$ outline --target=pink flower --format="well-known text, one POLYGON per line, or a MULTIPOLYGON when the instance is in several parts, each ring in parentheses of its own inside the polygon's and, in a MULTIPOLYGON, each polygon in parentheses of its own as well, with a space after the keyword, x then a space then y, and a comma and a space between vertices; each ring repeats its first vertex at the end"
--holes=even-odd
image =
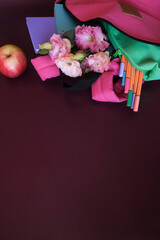
POLYGON ((59 34, 53 34, 53 35, 50 39, 50 41, 52 45, 53 49, 49 51, 49 54, 52 60, 54 61, 58 58, 61 58, 69 55, 67 54, 70 53, 71 49, 71 42, 67 39, 66 38, 62 39, 59 34))
POLYGON ((84 26, 77 26, 75 29, 75 40, 76 44, 79 48, 83 50, 90 49, 92 53, 93 52, 104 51, 109 45, 109 43, 104 40, 108 38, 102 33, 102 31, 100 27, 96 27, 88 26, 82 25, 84 26))
POLYGON ((56 59, 55 62, 58 68, 60 68, 63 73, 68 76, 75 78, 81 76, 82 76, 82 72, 79 61, 73 60, 69 57, 64 57, 62 58, 56 59))
POLYGON ((110 63, 109 52, 107 51, 105 52, 99 52, 86 58, 85 63, 85 67, 89 67, 90 69, 90 71, 98 72, 103 73, 103 72, 108 70, 110 63))

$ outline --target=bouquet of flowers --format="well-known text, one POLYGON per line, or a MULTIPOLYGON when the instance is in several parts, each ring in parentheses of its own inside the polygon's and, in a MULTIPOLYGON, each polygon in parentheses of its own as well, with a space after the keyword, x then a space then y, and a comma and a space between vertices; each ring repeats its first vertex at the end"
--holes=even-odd
MULTIPOLYGON (((122 13, 117 7, 115 13, 107 11, 105 14, 103 5, 98 3, 91 5, 94 10, 94 15, 89 15, 85 5, 80 0, 79 3, 84 12, 77 7, 73 7, 69 0, 66 7, 79 21, 76 21, 65 12, 65 4, 61 5, 62 16, 65 15, 72 21, 73 19, 73 30, 70 30, 61 34, 53 34, 49 42, 39 45, 39 49, 38 53, 44 55, 50 55, 43 57, 39 57, 36 59, 32 59, 32 63, 42 80, 58 77, 63 87, 72 90, 82 90, 91 87, 92 99, 97 101, 108 102, 122 102, 127 100, 127 106, 135 111, 138 111, 142 85, 145 79, 147 81, 159 79, 159 73, 160 69, 156 67, 157 63, 156 52, 158 52, 158 47, 152 44, 144 43, 136 39, 137 32, 131 33, 124 20, 120 22, 119 28, 117 25, 117 13, 120 17, 122 13), (144 49, 144 57, 145 61, 143 61, 138 49, 144 49), (101 16, 96 14, 96 6, 100 7, 101 16), (113 27, 110 23, 111 15, 113 15, 113 27), (85 21, 88 25, 76 25, 80 23, 85 21), (150 53, 155 58, 151 61, 149 57, 150 53), (97 26, 89 26, 95 24, 97 26), (126 25, 128 28, 124 29, 126 25)), ((59 3, 56 9, 55 5, 56 20, 57 26, 61 26, 61 19, 58 13, 60 5, 59 3)), ((150 42, 151 36, 147 35, 145 39, 141 35, 139 39, 145 40, 146 38, 150 42)), ((64 26, 59 28, 59 33, 64 29, 69 29, 68 27, 64 26)), ((88 5, 91 3, 88 0, 88 5)), ((58 3, 62 1, 55 1, 58 3)))
POLYGON ((108 70, 110 63, 110 58, 109 53, 106 49, 109 47, 109 43, 107 41, 107 36, 103 33, 101 28, 98 26, 87 26, 83 25, 81 26, 79 25, 74 29, 66 32, 62 34, 53 34, 49 41, 43 44, 39 45, 39 49, 38 53, 42 55, 47 55, 48 53, 52 60, 61 71, 66 75, 73 78, 79 77, 92 71, 94 72, 101 73, 108 70))

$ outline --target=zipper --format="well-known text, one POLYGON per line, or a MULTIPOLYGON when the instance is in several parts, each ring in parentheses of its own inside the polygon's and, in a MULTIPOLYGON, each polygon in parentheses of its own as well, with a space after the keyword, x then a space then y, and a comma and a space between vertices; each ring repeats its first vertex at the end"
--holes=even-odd
POLYGON ((116 50, 116 51, 112 56, 112 58, 116 58, 117 56, 121 57, 122 55, 122 53, 120 49, 116 50))

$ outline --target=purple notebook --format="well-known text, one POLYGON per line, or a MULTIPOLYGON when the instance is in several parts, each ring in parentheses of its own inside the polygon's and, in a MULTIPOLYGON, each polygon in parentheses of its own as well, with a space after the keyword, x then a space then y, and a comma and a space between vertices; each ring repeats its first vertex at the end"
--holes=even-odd
POLYGON ((56 22, 55 17, 26 17, 26 22, 29 32, 34 49, 34 50, 36 54, 39 49, 39 44, 42 44, 48 41, 49 41, 50 37, 55 33, 57 33, 56 26, 56 22))

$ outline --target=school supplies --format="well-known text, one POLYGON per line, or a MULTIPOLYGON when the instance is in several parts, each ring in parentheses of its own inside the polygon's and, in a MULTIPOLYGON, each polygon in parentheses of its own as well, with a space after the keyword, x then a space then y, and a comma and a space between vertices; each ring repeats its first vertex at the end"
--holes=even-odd
MULTIPOLYGON (((102 27, 103 31, 113 50, 110 54, 112 63, 108 71, 103 73, 94 83, 90 84, 92 91, 92 99, 97 101, 112 102, 118 102, 125 101, 127 95, 127 106, 131 108, 135 113, 139 108, 142 84, 142 79, 146 81, 156 80, 160 79, 160 33, 157 29, 160 24, 160 21, 158 17, 160 12, 160 3, 157 1, 157 7, 148 0, 143 0, 147 5, 135 2, 133 7, 132 1, 123 0, 123 3, 117 0, 115 0, 112 4, 110 0, 102 1, 94 1, 93 5, 89 0, 84 1, 80 0, 75 1, 73 0, 67 0, 65 1, 57 0, 55 7, 55 15, 58 26, 63 28, 60 32, 64 30, 63 23, 68 28, 69 24, 64 21, 64 14, 57 13, 57 8, 58 11, 67 13, 71 21, 71 23, 77 21, 81 23, 90 25, 92 21, 93 26, 98 26, 102 27), (119 67, 119 59, 111 56, 114 55, 114 51, 118 51, 122 53, 117 55, 121 56, 120 70, 119 67), (114 75, 119 76, 119 78, 116 83, 113 78, 114 75), (145 6, 152 6, 154 8, 145 8, 145 6), (154 11, 154 16, 150 13, 154 11)), ((45 79, 52 77, 45 70, 46 74, 45 79)), ((38 62, 35 58, 32 62, 38 62)), ((43 61, 43 57, 38 59, 43 61)))
MULTIPOLYGON (((136 70, 132 64, 122 55, 121 58, 121 63, 124 63, 124 65, 123 69, 125 69, 125 71, 123 71, 123 77, 122 74, 120 74, 118 75, 122 76, 122 87, 123 85, 123 80, 125 83, 124 92, 128 94, 127 97, 127 106, 131 108, 135 112, 137 112, 139 108, 140 97, 141 93, 142 84, 143 76, 143 71, 139 71, 137 68, 136 70)), ((120 72, 121 73, 121 69, 120 72)))

